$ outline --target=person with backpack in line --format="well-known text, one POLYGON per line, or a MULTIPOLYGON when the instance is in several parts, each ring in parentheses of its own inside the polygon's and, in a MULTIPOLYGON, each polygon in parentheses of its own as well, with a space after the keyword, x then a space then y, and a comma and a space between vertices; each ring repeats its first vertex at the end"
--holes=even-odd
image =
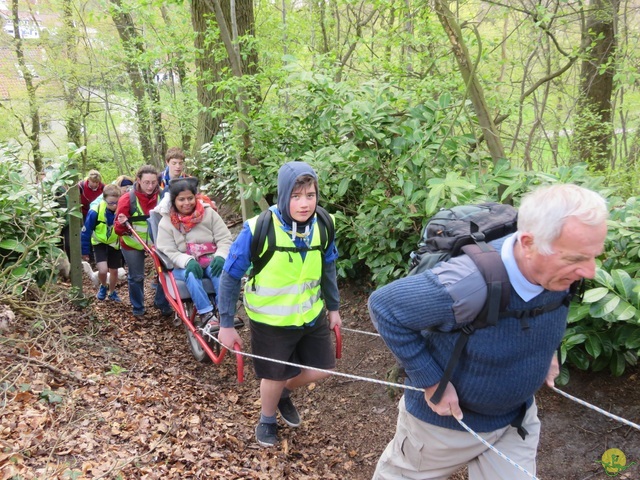
POLYGON ((232 242, 232 236, 224 221, 207 200, 203 202, 198 193, 198 179, 194 177, 174 179, 169 187, 170 207, 160 211, 162 218, 159 223, 156 244, 157 249, 166 255, 174 265, 173 274, 176 279, 184 281, 200 317, 197 326, 204 327, 208 324, 210 334, 218 330, 219 323, 215 316, 215 310, 202 283, 203 276, 210 279, 216 292, 219 288, 219 279, 232 242))
MULTIPOLYGON (((134 182, 132 178, 126 175, 120 175, 110 184, 117 186, 121 195, 127 193, 133 186, 134 182)), ((90 205, 90 210, 96 206, 103 200, 104 192, 92 201, 90 205)))
MULTIPOLYGON (((90 171, 85 179, 80 181, 77 185, 79 193, 79 197, 81 206, 82 220, 82 224, 84 225, 89 211, 91 207, 91 203, 101 196, 105 185, 102 181, 102 177, 99 171, 94 169, 90 171)), ((94 264, 94 255, 93 248, 90 244, 89 261, 94 264)), ((68 239, 69 231, 64 232, 68 239)))
MULTIPOLYGON (((149 213, 156 205, 159 199, 158 176, 157 170, 152 165, 143 165, 137 172, 133 189, 119 198, 116 213, 115 231, 120 237, 121 250, 128 267, 128 278, 129 296, 134 316, 141 317, 145 315, 144 296, 145 254, 144 248, 130 233, 126 225, 128 221, 144 242, 150 242, 148 221, 149 213)), ((173 310, 166 298, 162 288, 156 287, 154 304, 160 311, 162 316, 169 316, 173 314, 173 310)))
POLYGON ((165 159, 166 167, 163 172, 159 175, 159 187, 161 194, 161 198, 167 192, 172 180, 185 177, 184 167, 186 156, 182 149, 178 147, 169 147, 165 155, 165 159))
POLYGON ((94 251, 98 273, 99 286, 96 296, 98 300, 108 299, 117 302, 121 302, 116 290, 116 286, 118 278, 118 269, 122 267, 122 255, 120 251, 119 238, 114 229, 115 213, 120 195, 120 188, 114 185, 105 185, 103 193, 103 200, 89 210, 81 235, 82 255, 84 260, 88 262, 92 245, 94 251), (108 283, 106 277, 109 273, 108 283))
POLYGON ((103 194, 104 185, 101 174, 96 170, 90 170, 87 177, 77 184, 79 191, 83 223, 85 222, 92 202, 98 197, 103 194))
POLYGON ((485 446, 458 423, 458 418, 512 460, 535 476, 536 454, 540 431, 534 394, 544 383, 552 387, 560 369, 556 353, 563 339, 568 311, 567 293, 575 282, 595 277, 596 259, 603 251, 607 228, 607 205, 599 194, 575 185, 558 184, 536 189, 523 198, 518 214, 517 232, 488 243, 499 253, 511 287, 506 308, 494 326, 472 330, 439 400, 434 397, 457 340, 480 313, 488 299, 488 284, 469 255, 456 256, 423 272, 394 281, 372 293, 368 302, 371 319, 384 341, 407 372, 406 383, 423 391, 406 390, 399 403, 396 434, 380 457, 373 479, 445 479, 467 464, 470 480, 524 479, 529 477, 485 446))
MULTIPOLYGON (((258 253, 272 255, 245 284, 244 303, 246 313, 250 320, 252 354, 321 369, 332 369, 336 366, 330 331, 341 323, 335 261, 339 255, 332 237, 325 249, 321 243, 323 225, 319 224, 317 175, 309 165, 303 162, 288 162, 278 170, 278 205, 270 207, 271 221, 269 233, 273 241, 268 241, 258 253)), ((261 379, 260 387, 261 413, 255 430, 256 440, 261 446, 272 446, 278 443, 276 415, 278 411, 286 424, 295 428, 301 424, 300 416, 290 397, 292 390, 327 377, 327 373, 285 365, 265 360, 253 359, 255 375, 261 379)), ((232 245, 221 275, 218 305, 221 325, 218 337, 222 344, 232 349, 236 342, 242 346, 242 340, 234 328, 234 316, 241 286, 241 279, 252 265, 255 270, 258 259, 251 257, 252 243, 256 235, 258 216, 248 220, 232 245)))

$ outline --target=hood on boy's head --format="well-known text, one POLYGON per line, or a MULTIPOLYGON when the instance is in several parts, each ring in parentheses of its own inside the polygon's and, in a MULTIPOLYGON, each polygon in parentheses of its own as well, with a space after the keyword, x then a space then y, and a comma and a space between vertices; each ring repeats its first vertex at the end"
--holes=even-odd
POLYGON ((290 225, 292 224, 292 219, 290 215, 289 208, 290 197, 297 179, 303 175, 311 175, 317 182, 317 175, 311 166, 304 162, 298 161, 285 163, 279 170, 278 175, 278 182, 277 187, 278 193, 277 206, 285 222, 290 225))

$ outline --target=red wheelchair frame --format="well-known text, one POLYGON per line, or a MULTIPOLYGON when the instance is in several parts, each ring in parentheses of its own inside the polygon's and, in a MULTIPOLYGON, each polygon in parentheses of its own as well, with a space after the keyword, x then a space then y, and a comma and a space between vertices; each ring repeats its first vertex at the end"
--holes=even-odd
MULTIPOLYGON (((132 227, 128 221, 126 225, 132 236, 141 244, 152 260, 157 274, 159 283, 163 290, 166 298, 180 319, 196 340, 201 347, 214 364, 219 365, 223 360, 227 351, 224 346, 220 345, 220 350, 218 355, 213 351, 193 323, 196 314, 194 308, 191 318, 187 315, 182 300, 178 294, 179 290, 172 272, 166 269, 161 261, 156 248, 153 244, 150 245, 141 239, 137 232, 132 227), (175 298, 170 292, 175 292, 175 298)), ((238 383, 244 382, 244 357, 241 353, 240 345, 236 343, 233 348, 236 352, 237 373, 238 383)), ((336 358, 340 360, 342 351, 342 340, 340 326, 335 326, 333 330, 336 338, 336 358)))
MULTIPOLYGON (((178 294, 179 290, 172 272, 164 267, 157 252, 155 245, 150 245, 143 241, 127 221, 127 226, 132 236, 141 244, 152 260, 157 274, 159 283, 163 290, 166 298, 182 322, 193 336, 204 351, 214 364, 219 365, 224 359, 227 349, 222 345, 218 355, 214 352, 193 323, 196 313, 194 308, 191 318, 187 315, 182 300, 178 294), (171 292, 175 293, 175 299, 171 292)), ((244 358, 240 351, 240 346, 237 342, 234 346, 236 353, 237 373, 238 383, 244 382, 244 358)))

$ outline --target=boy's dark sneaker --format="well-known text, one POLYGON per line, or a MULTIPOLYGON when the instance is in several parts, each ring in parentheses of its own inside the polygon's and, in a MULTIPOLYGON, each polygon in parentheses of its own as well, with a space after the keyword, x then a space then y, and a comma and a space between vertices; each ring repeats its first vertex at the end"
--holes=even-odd
POLYGON ((278 443, 277 430, 277 423, 259 423, 255 430, 256 440, 258 444, 265 447, 274 446, 278 443))
POLYGON ((277 406, 282 418, 286 424, 292 427, 297 427, 301 424, 301 420, 297 410, 289 397, 279 399, 278 406, 277 406))
POLYGON ((106 299, 108 291, 108 287, 105 285, 100 285, 99 289, 96 296, 98 300, 100 300, 102 301, 106 299))

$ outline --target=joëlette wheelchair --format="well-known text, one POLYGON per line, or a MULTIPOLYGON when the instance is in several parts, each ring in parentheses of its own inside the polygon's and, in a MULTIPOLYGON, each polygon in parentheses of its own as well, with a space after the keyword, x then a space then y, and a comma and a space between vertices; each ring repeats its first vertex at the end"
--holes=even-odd
MULTIPOLYGON (((227 350, 211 337, 217 336, 217 332, 210 332, 204 328, 198 327, 195 322, 197 313, 189 292, 184 281, 176 280, 172 272, 174 267, 170 259, 156 248, 155 243, 148 244, 142 240, 135 230, 127 223, 128 230, 135 239, 142 245, 152 260, 158 277, 158 283, 175 313, 174 322, 178 327, 182 322, 186 331, 188 344, 195 359, 199 362, 206 363, 210 361, 217 365, 223 361, 227 350)), ((152 211, 148 219, 150 238, 153 239, 157 238, 157 230, 161 215, 152 211)), ((236 353, 237 373, 238 382, 242 383, 244 379, 244 358, 241 353, 236 353)), ((215 309, 215 291, 211 280, 205 277, 203 281, 203 285, 215 309)), ((243 327, 243 322, 237 317, 234 325, 237 329, 243 327)), ((240 346, 236 343, 234 347, 235 352, 240 352, 240 346)))

